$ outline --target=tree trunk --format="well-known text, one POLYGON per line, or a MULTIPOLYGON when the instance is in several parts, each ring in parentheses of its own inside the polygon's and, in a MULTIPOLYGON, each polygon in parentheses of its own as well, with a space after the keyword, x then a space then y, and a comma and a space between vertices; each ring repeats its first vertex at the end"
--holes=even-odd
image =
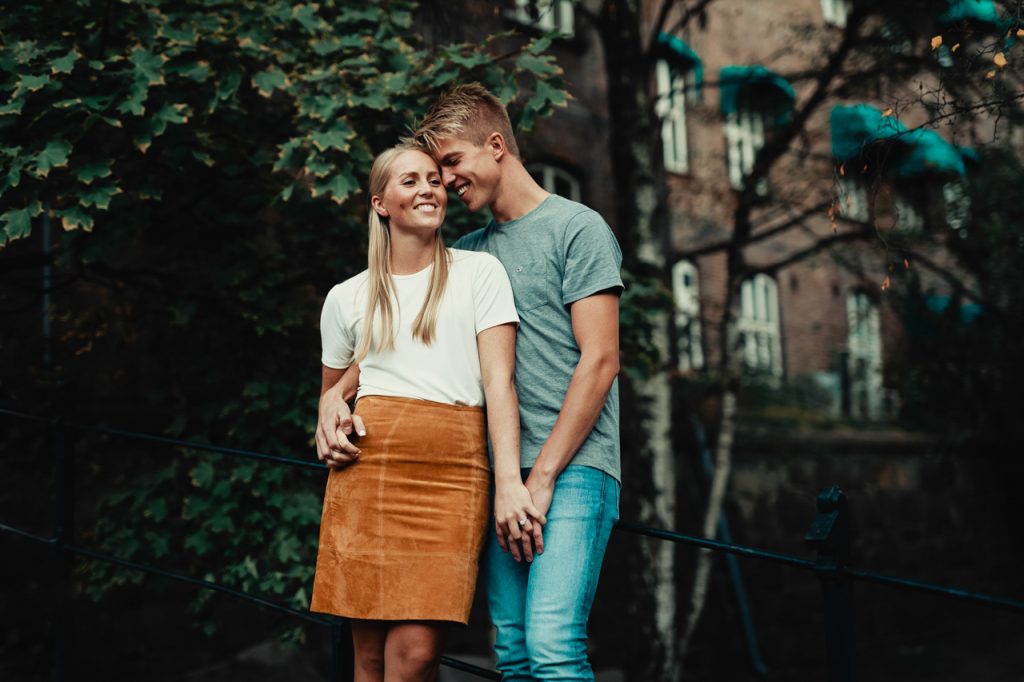
MULTIPOLYGON (((616 219, 626 269, 637 275, 656 277, 667 283, 665 255, 667 243, 666 188, 661 166, 659 137, 653 116, 653 105, 648 91, 650 66, 640 34, 639 1, 607 1, 596 23, 603 44, 608 84, 611 159, 618 199, 616 219)), ((622 413, 623 431, 623 518, 662 528, 673 528, 675 515, 675 470, 671 446, 671 391, 668 372, 661 366, 651 376, 623 387, 622 413)), ((630 544, 631 609, 626 678, 632 682, 674 682, 677 675, 674 548, 670 542, 646 538, 633 538, 630 544)), ((657 311, 652 340, 663 363, 669 358, 668 312, 657 311)))

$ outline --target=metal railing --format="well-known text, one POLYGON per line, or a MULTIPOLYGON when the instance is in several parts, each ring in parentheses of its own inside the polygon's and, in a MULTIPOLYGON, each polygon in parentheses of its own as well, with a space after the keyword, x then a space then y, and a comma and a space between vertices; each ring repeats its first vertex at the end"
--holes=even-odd
MULTIPOLYGON (((814 560, 622 521, 617 524, 614 530, 815 572, 821 584, 824 596, 824 625, 830 682, 851 682, 854 678, 854 636, 850 593, 853 581, 871 582, 1007 610, 1024 615, 1024 602, 855 568, 849 564, 849 516, 845 494, 834 485, 817 496, 817 513, 805 538, 806 544, 817 553, 814 560)), ((0 415, 47 424, 53 430, 57 484, 55 529, 51 538, 0 522, 0 531, 52 547, 65 581, 69 577, 72 558, 76 555, 155 575, 231 596, 311 623, 331 628, 331 680, 351 679, 351 644, 345 619, 320 615, 288 607, 249 593, 206 580, 134 562, 74 544, 74 449, 68 437, 70 431, 87 432, 158 443, 196 451, 210 452, 308 469, 327 471, 327 467, 317 462, 124 430, 46 418, 0 407, 0 415)), ((68 619, 66 614, 59 619, 55 668, 55 679, 65 680, 68 619)), ((500 673, 444 655, 441 664, 484 679, 501 680, 500 673)))

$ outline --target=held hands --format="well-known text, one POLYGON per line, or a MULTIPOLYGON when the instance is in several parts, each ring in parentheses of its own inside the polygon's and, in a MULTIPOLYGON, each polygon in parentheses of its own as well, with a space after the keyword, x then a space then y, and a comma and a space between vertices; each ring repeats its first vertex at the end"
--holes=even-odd
POLYGON ((318 459, 332 469, 341 469, 355 461, 359 457, 360 449, 348 439, 354 433, 363 437, 367 432, 360 416, 352 414, 342 395, 339 385, 323 393, 319 401, 318 422, 315 438, 316 442, 318 459))
POLYGON ((509 551, 518 563, 524 556, 527 562, 532 562, 534 555, 543 553, 543 538, 542 531, 547 519, 534 503, 527 487, 520 480, 496 486, 494 509, 497 539, 503 551, 509 551))

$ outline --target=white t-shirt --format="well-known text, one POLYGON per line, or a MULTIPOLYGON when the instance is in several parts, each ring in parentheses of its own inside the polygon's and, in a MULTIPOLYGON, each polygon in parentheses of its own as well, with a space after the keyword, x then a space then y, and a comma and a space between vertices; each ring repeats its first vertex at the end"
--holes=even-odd
MULTIPOLYGON (((508 275, 498 260, 489 254, 453 249, 447 285, 439 308, 434 338, 429 346, 412 337, 412 325, 423 303, 432 273, 432 265, 412 275, 392 275, 397 300, 392 299, 395 330, 394 349, 382 352, 374 350, 380 331, 380 315, 375 315, 374 344, 361 362, 357 398, 366 395, 402 397, 473 406, 484 405, 484 397, 476 336, 481 331, 501 324, 519 321, 508 275)), ((351 365, 363 331, 368 285, 368 270, 333 287, 327 295, 321 315, 322 363, 329 368, 342 369, 351 365)))

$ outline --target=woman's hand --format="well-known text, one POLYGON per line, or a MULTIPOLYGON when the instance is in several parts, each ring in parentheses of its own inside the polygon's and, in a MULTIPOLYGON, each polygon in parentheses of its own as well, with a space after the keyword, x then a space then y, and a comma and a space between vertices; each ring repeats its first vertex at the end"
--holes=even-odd
POLYGON ((534 555, 543 553, 543 542, 542 529, 546 522, 546 517, 536 507, 526 486, 520 480, 496 485, 494 505, 495 529, 500 546, 505 551, 509 551, 518 563, 524 556, 527 562, 532 562, 534 555))

